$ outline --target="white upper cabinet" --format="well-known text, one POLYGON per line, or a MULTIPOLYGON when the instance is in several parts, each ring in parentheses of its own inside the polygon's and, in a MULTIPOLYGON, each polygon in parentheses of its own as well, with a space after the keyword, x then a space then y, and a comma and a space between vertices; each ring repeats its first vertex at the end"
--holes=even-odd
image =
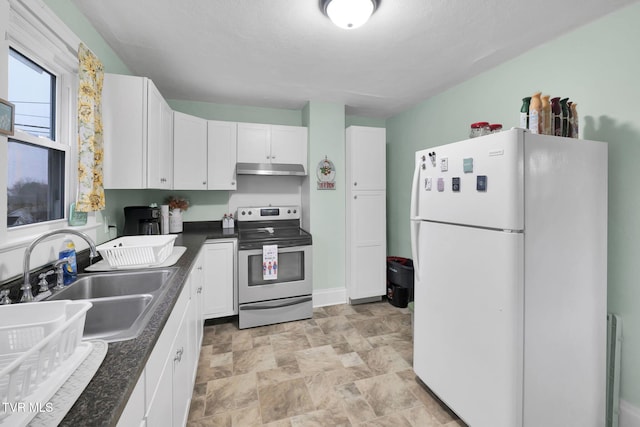
POLYGON ((237 186, 236 181, 237 134, 237 123, 220 121, 209 120, 207 123, 208 129, 207 135, 208 147, 208 152, 207 156, 208 162, 208 189, 213 190, 235 190, 237 186))
POLYGON ((295 164, 302 164, 307 173, 307 127, 271 125, 271 146, 270 155, 272 163, 295 164))
POLYGON ((185 190, 204 190, 208 189, 207 182, 208 167, 207 162, 207 120, 179 112, 173 112, 174 150, 173 164, 174 176, 174 189, 185 190))
POLYGON ((307 170, 307 144, 308 136, 306 127, 242 123, 238 123, 238 138, 237 163, 258 163, 291 164, 302 165, 306 174, 307 170))
POLYGON ((237 128, 237 138, 238 142, 237 151, 237 161, 240 163, 271 163, 270 156, 271 130, 271 125, 247 123, 238 123, 237 128))
POLYGON ((386 157, 386 134, 385 129, 381 128, 355 126, 351 126, 346 129, 347 147, 347 159, 348 163, 347 172, 347 182, 351 190, 386 190, 386 175, 385 171, 386 157))
POLYGON ((153 83, 152 81, 147 79, 148 85, 148 112, 147 137, 148 141, 147 172, 148 179, 147 184, 148 188, 168 189, 172 189, 173 169, 173 159, 172 110, 153 83))
POLYGON ((172 152, 173 143, 171 109, 151 80, 144 77, 110 74, 105 74, 103 89, 103 116, 105 149, 104 166, 104 183, 106 189, 140 189, 147 188, 168 189, 172 188, 173 171, 172 152))
POLYGON ((236 190, 236 154, 237 126, 236 122, 231 122, 208 120, 178 112, 174 112, 174 188, 182 190, 236 190))

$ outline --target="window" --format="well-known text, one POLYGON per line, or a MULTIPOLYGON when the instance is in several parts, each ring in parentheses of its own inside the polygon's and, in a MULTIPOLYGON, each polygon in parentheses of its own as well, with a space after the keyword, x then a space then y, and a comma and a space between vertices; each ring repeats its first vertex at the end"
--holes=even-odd
POLYGON ((56 77, 35 63, 13 49, 9 49, 9 101, 15 105, 15 127, 36 136, 42 136, 55 141, 55 99, 56 77))
POLYGON ((15 140, 9 138, 8 145, 8 170, 7 193, 8 206, 7 215, 7 228, 59 219, 64 218, 64 178, 65 152, 15 140))
POLYGON ((65 210, 66 147, 56 143, 56 76, 14 49, 9 49, 8 87, 9 99, 15 106, 15 121, 16 135, 8 140, 7 151, 7 229, 25 225, 63 219, 65 210))

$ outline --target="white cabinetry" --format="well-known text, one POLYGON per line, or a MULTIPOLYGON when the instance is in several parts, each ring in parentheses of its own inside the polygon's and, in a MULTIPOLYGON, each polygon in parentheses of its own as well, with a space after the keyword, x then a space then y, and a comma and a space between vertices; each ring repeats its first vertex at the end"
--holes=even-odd
POLYGON ((355 300, 383 296, 386 292, 386 129, 352 126, 346 129, 346 181, 347 185, 346 206, 347 213, 346 218, 346 270, 347 294, 350 300, 355 300))
POLYGON ((238 123, 238 163, 259 163, 292 164, 302 165, 306 174, 307 170, 307 144, 308 136, 306 127, 274 125, 243 123, 238 123))
POLYGON ((237 123, 220 121, 209 120, 207 137, 208 145, 208 190, 236 190, 236 180, 237 134, 237 123))
POLYGON ((187 190, 207 190, 207 120, 179 112, 173 112, 174 150, 173 164, 174 176, 174 189, 187 190))
POLYGON ((221 317, 237 314, 236 276, 235 272, 237 267, 236 252, 236 240, 208 240, 203 247, 204 277, 203 311, 205 319, 221 317))
POLYGON ((103 115, 105 150, 104 157, 104 183, 106 189, 141 189, 146 188, 171 189, 173 176, 172 147, 173 143, 171 109, 151 80, 141 77, 111 74, 105 74, 103 90, 103 115))
POLYGON ((174 189, 189 190, 236 190, 236 123, 220 121, 208 120, 174 111, 174 189))
POLYGON ((202 343, 203 335, 203 324, 204 320, 203 315, 204 275, 203 264, 204 266, 203 252, 201 251, 195 262, 194 266, 190 274, 189 280, 191 287, 191 318, 192 326, 190 331, 192 354, 196 359, 191 361, 193 368, 192 377, 194 382, 197 371, 197 361, 202 343))
POLYGON ((168 361, 172 361, 172 412, 173 426, 185 426, 187 422, 187 417, 192 395, 193 387, 192 362, 196 362, 197 367, 197 356, 193 354, 193 349, 190 345, 190 336, 189 329, 192 325, 191 320, 191 300, 184 314, 170 354, 168 361))
POLYGON ((143 372, 118 422, 118 427, 137 426, 182 426, 186 424, 198 362, 203 332, 202 305, 203 261, 202 252, 196 261, 186 284, 183 288, 150 356, 143 372))

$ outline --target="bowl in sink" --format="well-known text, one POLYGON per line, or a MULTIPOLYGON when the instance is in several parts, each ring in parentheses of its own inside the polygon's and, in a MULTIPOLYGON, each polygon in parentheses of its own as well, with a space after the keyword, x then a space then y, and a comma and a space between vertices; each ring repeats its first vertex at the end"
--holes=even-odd
POLYGON ((127 340, 137 337, 147 324, 161 297, 166 291, 171 278, 177 270, 176 268, 161 269, 92 274, 79 276, 77 280, 52 296, 47 300, 86 300, 91 302, 92 306, 87 313, 84 328, 83 339, 100 339, 110 342, 127 340))

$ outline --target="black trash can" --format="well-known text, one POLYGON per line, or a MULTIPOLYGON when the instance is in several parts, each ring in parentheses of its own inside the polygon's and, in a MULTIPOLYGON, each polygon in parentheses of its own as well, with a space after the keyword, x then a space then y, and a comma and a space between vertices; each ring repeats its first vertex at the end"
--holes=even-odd
POLYGON ((387 297, 389 302, 396 307, 405 308, 410 301, 413 301, 414 281, 414 273, 413 262, 411 259, 399 257, 387 257, 387 297))

